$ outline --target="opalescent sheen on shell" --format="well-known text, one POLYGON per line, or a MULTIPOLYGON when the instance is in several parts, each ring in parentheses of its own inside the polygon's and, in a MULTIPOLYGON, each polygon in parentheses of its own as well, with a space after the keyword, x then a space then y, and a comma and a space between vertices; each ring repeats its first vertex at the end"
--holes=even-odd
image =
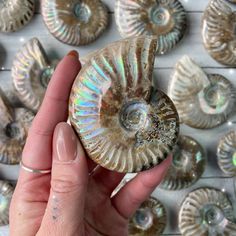
POLYGON ((178 120, 178 115, 172 101, 160 90, 154 91, 151 83, 152 77, 156 46, 156 38, 144 37, 129 39, 125 39, 112 44, 101 50, 88 61, 82 68, 75 81, 71 92, 69 104, 70 121, 79 135, 88 154, 92 160, 106 168, 120 172, 137 172, 148 169, 162 162, 172 150, 178 136, 179 127, 178 120))
POLYGON ((232 175, 236 175, 236 131, 234 130, 232 130, 223 137, 221 139, 219 142, 217 150, 218 164, 221 169, 225 174, 232 175))
POLYGON ((25 26, 32 18, 34 14, 35 3, 34 0, 1 0, 0 3, 0 32, 13 32, 18 30, 25 26))
POLYGON ((44 21, 48 29, 53 36, 64 43, 72 45, 83 45, 88 44, 94 41, 104 32, 108 25, 108 11, 105 5, 99 0, 66 0, 68 1, 60 0, 42 0, 42 13, 44 21))
POLYGON ((202 36, 204 45, 209 54, 217 61, 222 64, 230 66, 236 66, 236 37, 235 32, 236 18, 236 14, 224 0, 211 0, 208 5, 204 13, 202 21, 203 26, 202 27, 202 36))
POLYGON ((178 141, 172 153, 173 157, 172 158, 172 164, 162 182, 160 187, 165 189, 172 190, 178 190, 189 187, 195 183, 202 175, 205 169, 206 161, 206 155, 204 150, 202 146, 194 139, 188 136, 179 136, 178 141))
POLYGON ((163 54, 169 51, 175 47, 178 42, 182 39, 185 33, 187 26, 187 20, 186 13, 181 3, 177 0, 151 0, 147 1, 135 0, 116 0, 115 13, 116 22, 119 31, 122 37, 131 37, 143 35, 152 35, 157 37, 158 44, 157 51, 158 54, 163 54))
POLYGON ((131 218, 130 217, 129 224, 129 235, 132 236, 149 236, 154 235, 158 236, 162 234, 166 226, 167 220, 166 211, 163 205, 160 201, 153 197, 151 197, 144 202, 143 202, 139 208, 131 218))
POLYGON ((232 204, 228 198, 225 192, 222 192, 219 190, 211 188, 200 188, 193 191, 187 195, 182 204, 179 214, 179 227, 181 235, 185 236, 208 235, 233 235, 236 231, 236 224, 233 223, 234 217, 232 204))
POLYGON ((217 74, 207 74, 191 59, 187 56, 185 56, 179 60, 176 65, 171 79, 169 85, 168 94, 173 101, 176 107, 182 122, 194 128, 205 129, 213 128, 222 124, 232 115, 236 113, 236 91, 231 82, 221 75, 217 74))
POLYGON ((8 183, 9 182, 3 181, 1 179, 0 184, 0 226, 6 225, 9 224, 9 211, 11 199, 13 194, 14 190, 13 186, 8 183))
POLYGON ((40 106, 42 101, 49 81, 53 73, 56 66, 56 62, 49 62, 45 52, 41 44, 37 38, 33 38, 23 45, 23 46, 18 52, 15 57, 13 62, 12 71, 13 84, 17 95, 24 105, 35 112, 37 112, 40 106))

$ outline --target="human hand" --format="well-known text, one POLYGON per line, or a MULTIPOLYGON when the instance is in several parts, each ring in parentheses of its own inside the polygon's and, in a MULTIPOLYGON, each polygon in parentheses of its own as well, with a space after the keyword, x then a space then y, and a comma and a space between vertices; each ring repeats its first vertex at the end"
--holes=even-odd
POLYGON ((10 234, 13 236, 29 236, 34 235, 45 236, 49 235, 64 236, 106 235, 111 236, 123 236, 128 235, 128 220, 134 213, 139 206, 152 192, 160 182, 164 176, 170 163, 170 157, 161 164, 150 170, 140 173, 123 187, 115 196, 111 197, 112 193, 124 176, 124 174, 113 172, 96 165, 93 161, 87 158, 80 142, 71 127, 66 122, 68 115, 68 100, 72 84, 81 67, 77 53, 73 51, 66 56, 59 64, 50 82, 41 107, 32 124, 22 156, 22 163, 31 169, 46 170, 51 169, 51 173, 31 173, 21 168, 17 185, 12 199, 10 211, 10 234))

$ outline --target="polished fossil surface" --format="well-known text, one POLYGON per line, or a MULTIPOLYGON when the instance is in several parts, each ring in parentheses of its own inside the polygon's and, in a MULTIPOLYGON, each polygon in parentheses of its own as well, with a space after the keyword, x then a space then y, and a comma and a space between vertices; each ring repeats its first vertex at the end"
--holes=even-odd
POLYGON ((233 213, 233 209, 232 205, 225 192, 222 192, 219 190, 211 188, 200 188, 188 194, 188 195, 183 202, 179 214, 179 227, 181 235, 186 236, 193 236, 200 235, 204 236, 211 235, 227 235, 232 236, 236 231, 236 224, 233 223, 234 218, 233 213))
POLYGON ((202 21, 202 36, 204 45, 209 54, 217 61, 222 64, 235 67, 236 65, 236 37, 235 33, 236 19, 236 13, 232 10, 227 2, 223 0, 211 0, 208 5, 204 13, 202 21))
POLYGON ((104 32, 108 25, 108 11, 105 5, 99 0, 66 0, 68 1, 60 0, 42 0, 42 13, 44 21, 47 27, 51 34, 64 43, 72 45, 83 45, 88 44, 94 41, 104 32))
POLYGON ((9 224, 9 211, 11 199, 13 194, 14 190, 13 186, 8 183, 8 182, 0 180, 0 226, 6 225, 9 224))
POLYGON ((18 52, 15 57, 13 63, 12 70, 12 74, 13 84, 17 95, 24 105, 35 112, 37 112, 40 106, 44 96, 47 86, 52 75, 55 69, 57 62, 55 61, 50 62, 41 44, 37 38, 33 38, 26 42, 23 46, 18 52))
POLYGON ((69 113, 70 121, 79 135, 82 142, 89 156, 97 163, 106 168, 120 172, 139 172, 150 168, 161 163, 168 156, 177 140, 179 128, 177 111, 169 97, 159 90, 154 90, 151 83, 156 47, 156 40, 152 37, 136 37, 138 38, 125 39, 112 44, 101 50, 85 64, 76 79, 72 88, 69 105, 69 113))
POLYGON ((120 34, 124 37, 131 37, 143 35, 149 35, 157 36, 158 45, 157 50, 157 54, 164 54, 174 48, 179 42, 183 37, 186 31, 187 25, 187 20, 186 13, 179 0, 151 0, 147 1, 137 0, 116 0, 115 13, 116 23, 118 27, 120 34))
POLYGON ((19 30, 27 24, 29 23, 29 22, 32 18, 34 14, 35 3, 34 0, 1 0, 0 3, 0 32, 4 32, 8 33, 9 32, 13 32, 19 30))
POLYGON ((167 221, 166 212, 164 207, 160 201, 153 197, 151 197, 144 202, 143 202, 139 208, 135 213, 131 219, 129 221, 129 235, 132 236, 149 236, 153 235, 157 236, 162 234, 166 226, 167 221))
POLYGON ((236 90, 229 80, 218 74, 206 74, 192 59, 187 56, 184 56, 177 62, 171 79, 169 84, 168 93, 177 108, 181 122, 182 122, 194 128, 204 129, 208 129, 216 127, 224 123, 232 115, 236 113, 236 90))
POLYGON ((178 141, 172 153, 173 157, 172 158, 172 163, 160 187, 165 189, 172 190, 177 190, 189 187, 195 183, 202 175, 205 169, 206 161, 206 155, 205 151, 201 145, 197 141, 191 137, 187 136, 179 136, 178 141))
POLYGON ((226 174, 234 176, 236 175, 236 131, 234 130, 232 130, 223 137, 221 139, 219 142, 217 150, 218 164, 222 171, 226 174))

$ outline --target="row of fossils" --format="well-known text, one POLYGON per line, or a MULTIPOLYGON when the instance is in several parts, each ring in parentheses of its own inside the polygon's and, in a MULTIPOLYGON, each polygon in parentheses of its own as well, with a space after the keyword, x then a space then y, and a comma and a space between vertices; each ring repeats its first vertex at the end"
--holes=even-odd
MULTIPOLYGON (((75 81, 70 100, 70 110, 71 122, 77 130, 81 127, 89 132, 78 132, 91 159, 96 158, 86 146, 90 139, 92 140, 88 146, 96 145, 96 137, 101 138, 106 144, 103 149, 111 161, 101 159, 99 164, 119 172, 137 172, 151 167, 156 157, 156 165, 165 158, 164 153, 168 147, 168 153, 173 152, 173 160, 172 165, 166 177, 160 187, 169 190, 178 190, 189 187, 199 179, 204 171, 206 163, 206 154, 201 144, 191 137, 187 136, 178 136, 178 120, 192 127, 202 129, 210 129, 224 123, 235 111, 235 90, 230 82, 220 75, 208 75, 189 57, 185 56, 178 61, 169 84, 168 95, 172 98, 172 102, 161 90, 155 90, 154 95, 155 99, 146 99, 155 108, 151 109, 153 119, 159 121, 157 128, 155 123, 148 122, 149 125, 154 126, 160 136, 158 154, 147 142, 145 148, 152 151, 145 161, 152 157, 152 161, 144 166, 140 161, 139 150, 136 155, 131 155, 132 163, 129 159, 127 167, 123 157, 121 161, 117 156, 113 156, 118 152, 106 152, 117 145, 121 139, 114 139, 114 135, 120 126, 129 133, 138 133, 141 125, 146 122, 148 112, 144 99, 150 89, 157 44, 154 37, 138 37, 118 41, 97 52, 83 59, 85 65, 75 81), (101 127, 99 132, 95 129, 98 122, 95 117, 99 117, 102 124, 111 122, 111 127, 116 127, 109 133, 103 133, 101 127), (111 86, 107 101, 101 94, 106 86, 111 86), (119 126, 111 121, 119 112, 119 126), (104 101, 103 107, 95 108, 102 105, 98 102, 101 96, 104 101), (129 93, 124 93, 125 86, 130 86, 129 93), (100 115, 94 115, 95 110, 100 110, 100 115), (118 108, 114 110, 114 100, 118 108), (137 92, 130 88, 135 87, 137 92), (108 112, 110 121, 106 116, 108 112), (94 116, 91 116, 90 111, 92 111, 94 116), (121 59, 117 64, 117 58, 121 59), (112 163, 114 159, 118 163, 112 163), (83 81, 79 81, 82 76, 83 81), (116 145, 112 144, 113 140, 116 145)), ((12 77, 15 91, 25 108, 12 108, 2 92, 0 97, 1 125, 0 162, 4 164, 15 164, 19 163, 22 151, 30 125, 42 101, 47 85, 58 62, 50 61, 38 39, 33 38, 20 49, 13 62, 12 77)), ((224 172, 230 175, 235 175, 236 171, 235 163, 236 143, 236 132, 233 130, 222 138, 219 143, 217 153, 219 165, 224 172)), ((7 219, 10 199, 9 192, 5 193, 6 187, 1 189, 4 205, 1 209, 3 220, 1 224, 7 223, 7 219)), ((139 148, 143 145, 142 141, 146 138, 147 132, 136 135, 139 148)), ((119 156, 126 157, 125 150, 120 149, 119 156)))
MULTIPOLYGON (((115 18, 118 30, 123 38, 145 35, 152 35, 157 37, 158 45, 157 54, 165 54, 175 47, 181 40, 184 36, 188 25, 187 20, 186 12, 179 0, 152 0, 148 1, 138 0, 116 0, 115 5, 115 18)), ((77 46, 88 44, 96 40, 105 30, 108 25, 109 20, 107 8, 101 0, 69 0, 65 1, 57 0, 41 0, 41 11, 45 24, 49 31, 55 38, 64 43, 77 46)), ((202 22, 202 36, 205 48, 212 57, 217 61, 223 64, 231 66, 236 66, 236 57, 235 52, 236 48, 235 27, 235 13, 227 3, 226 0, 210 0, 210 1, 203 15, 202 22)), ((35 0, 6 0, 0 2, 0 32, 11 32, 19 30, 30 21, 34 14, 35 6, 35 0)), ((233 4, 236 1, 230 0, 233 4)))

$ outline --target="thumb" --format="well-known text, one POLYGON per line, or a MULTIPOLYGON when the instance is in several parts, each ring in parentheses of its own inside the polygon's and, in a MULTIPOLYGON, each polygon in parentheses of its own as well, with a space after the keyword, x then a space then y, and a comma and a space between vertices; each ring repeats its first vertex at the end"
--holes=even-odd
POLYGON ((87 191, 88 173, 87 163, 84 151, 73 130, 67 123, 59 123, 55 129, 53 140, 53 160, 51 178, 51 189, 47 207, 38 235, 77 235, 80 230, 82 231, 82 224, 84 216, 85 196, 87 191))

